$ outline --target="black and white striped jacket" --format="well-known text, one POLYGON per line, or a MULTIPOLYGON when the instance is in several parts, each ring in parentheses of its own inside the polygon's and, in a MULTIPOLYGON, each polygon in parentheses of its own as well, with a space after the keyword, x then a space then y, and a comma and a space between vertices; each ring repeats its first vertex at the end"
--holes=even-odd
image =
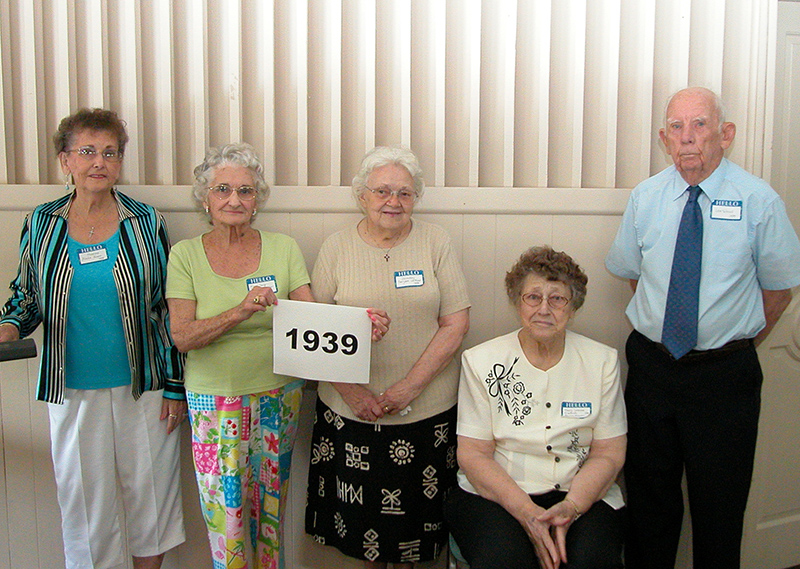
MULTIPOLYGON (((144 391, 164 389, 164 397, 184 400, 183 373, 184 358, 174 346, 169 333, 169 320, 164 294, 169 243, 163 216, 154 208, 115 191, 120 221, 120 249, 113 271, 119 299, 131 373, 132 395, 137 399, 144 391)), ((44 336, 36 399, 53 403, 63 403, 65 384, 65 340, 68 299, 73 271, 67 253, 68 231, 67 219, 73 195, 67 195, 57 200, 38 206, 27 217, 21 233, 19 272, 10 285, 12 294, 3 309, 0 323, 12 323, 18 327, 22 338, 31 334, 40 323, 44 322, 44 336)))

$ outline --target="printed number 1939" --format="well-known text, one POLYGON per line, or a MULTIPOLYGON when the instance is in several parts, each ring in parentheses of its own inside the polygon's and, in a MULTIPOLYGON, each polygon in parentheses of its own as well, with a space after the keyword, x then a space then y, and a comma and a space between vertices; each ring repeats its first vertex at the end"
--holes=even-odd
MULTIPOLYGON (((340 340, 336 333, 332 332, 326 332, 321 335, 314 330, 309 329, 302 333, 303 348, 307 351, 312 352, 320 348, 325 352, 329 354, 335 353, 341 349, 341 352, 346 355, 352 355, 356 353, 358 349, 358 339, 353 334, 344 334, 340 340)), ((298 332, 297 328, 293 328, 286 333, 286 337, 291 338, 291 349, 298 349, 298 332)))

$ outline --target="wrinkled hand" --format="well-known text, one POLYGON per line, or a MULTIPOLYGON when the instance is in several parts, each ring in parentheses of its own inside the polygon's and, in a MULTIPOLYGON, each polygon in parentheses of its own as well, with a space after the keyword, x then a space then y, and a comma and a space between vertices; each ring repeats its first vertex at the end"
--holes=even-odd
POLYGON ((377 342, 381 340, 388 331, 391 320, 385 311, 373 308, 368 308, 367 311, 369 317, 372 322, 372 332, 371 336, 373 342, 377 342))
POLYGON ((164 398, 162 402, 162 407, 160 416, 160 420, 163 420, 167 419, 167 433, 169 434, 173 432, 187 416, 188 408, 186 401, 175 400, 164 398))
POLYGON ((352 384, 340 383, 334 385, 335 389, 340 393, 343 399, 353 412, 356 417, 364 421, 373 422, 385 414, 378 402, 374 394, 361 384, 352 384))
POLYGON ((567 501, 562 501, 555 504, 543 513, 536 517, 536 520, 549 525, 551 535, 554 540, 558 550, 560 559, 563 563, 567 563, 566 544, 566 536, 571 524, 576 520, 576 511, 574 506, 567 501))
POLYGON ((394 384, 377 398, 377 401, 384 413, 393 415, 401 412, 406 409, 417 396, 421 393, 422 389, 412 384, 408 380, 404 379, 394 384))
POLYGON ((255 312, 264 312, 268 306, 277 304, 278 300, 271 288, 266 287, 254 286, 239 305, 239 309, 245 314, 245 320, 250 318, 255 312))
POLYGON ((534 546, 541 569, 558 569, 560 565, 561 561, 558 549, 551 534, 551 526, 547 523, 539 521, 538 517, 529 519, 524 528, 534 546))

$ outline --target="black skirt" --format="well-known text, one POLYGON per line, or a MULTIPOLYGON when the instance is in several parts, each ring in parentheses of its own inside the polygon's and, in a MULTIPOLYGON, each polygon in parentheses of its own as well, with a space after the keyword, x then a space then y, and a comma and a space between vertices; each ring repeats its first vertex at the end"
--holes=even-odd
POLYGON ((305 525, 307 533, 320 543, 334 546, 347 556, 364 560, 397 563, 422 562, 436 559, 446 543, 448 534, 443 517, 444 494, 456 484, 456 407, 428 419, 404 425, 382 425, 345 419, 318 399, 312 442, 305 525))

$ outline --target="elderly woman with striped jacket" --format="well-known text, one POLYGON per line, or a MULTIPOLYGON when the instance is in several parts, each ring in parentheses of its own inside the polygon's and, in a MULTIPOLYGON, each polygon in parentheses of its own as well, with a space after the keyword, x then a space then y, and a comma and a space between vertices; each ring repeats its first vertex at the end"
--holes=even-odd
POLYGON ((187 413, 182 380, 183 359, 170 339, 167 307, 163 294, 169 243, 163 218, 155 209, 115 190, 128 137, 123 123, 112 110, 84 109, 62 120, 54 140, 69 195, 39 206, 25 220, 21 236, 19 272, 11 284, 11 295, 0 315, 0 341, 11 341, 29 335, 42 323, 44 335, 36 399, 48 402, 53 460, 62 524, 67 569, 100 569, 122 565, 125 541, 136 569, 158 569, 165 552, 184 541, 179 469, 179 438, 176 429, 187 413), (118 517, 118 481, 126 517, 127 539, 122 537, 118 517))

